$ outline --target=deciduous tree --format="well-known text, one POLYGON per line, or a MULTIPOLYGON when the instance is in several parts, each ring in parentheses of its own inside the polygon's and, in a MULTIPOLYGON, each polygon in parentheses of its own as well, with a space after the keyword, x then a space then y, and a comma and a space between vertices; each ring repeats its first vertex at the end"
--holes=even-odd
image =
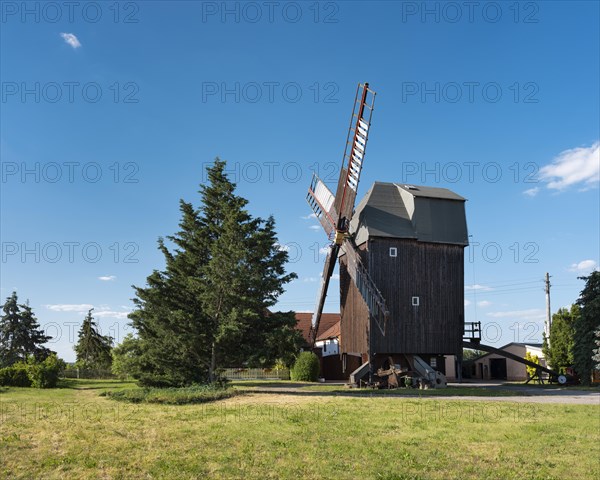
POLYGON ((553 370, 563 373, 567 367, 571 367, 573 363, 574 327, 576 320, 579 317, 580 311, 578 304, 572 304, 570 309, 560 308, 557 313, 553 314, 549 342, 548 342, 544 335, 543 347, 542 347, 546 361, 553 370))

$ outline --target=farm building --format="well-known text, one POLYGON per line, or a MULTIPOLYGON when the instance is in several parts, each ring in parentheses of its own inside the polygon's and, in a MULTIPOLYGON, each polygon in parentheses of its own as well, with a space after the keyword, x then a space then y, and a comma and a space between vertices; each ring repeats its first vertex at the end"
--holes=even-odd
MULTIPOLYGON (((528 379, 525 365, 495 353, 489 353, 475 359, 463 362, 463 378, 467 379, 486 380, 524 381, 528 379)), ((524 359, 527 353, 539 357, 541 366, 546 366, 546 364, 542 350, 542 344, 538 343, 526 343, 512 342, 499 348, 524 359)), ((448 356, 446 359, 446 374, 449 380, 456 380, 456 360, 454 356, 448 356)))
MULTIPOLYGON (((310 312, 296 312, 295 315, 297 323, 296 327, 302 334, 308 345, 309 343, 309 337, 311 326, 311 321, 313 314, 310 312)), ((319 327, 319 331, 317 333, 317 337, 321 337, 333 327, 340 322, 340 313, 322 313, 321 320, 319 327)), ((320 347, 323 345, 314 345, 320 347)))

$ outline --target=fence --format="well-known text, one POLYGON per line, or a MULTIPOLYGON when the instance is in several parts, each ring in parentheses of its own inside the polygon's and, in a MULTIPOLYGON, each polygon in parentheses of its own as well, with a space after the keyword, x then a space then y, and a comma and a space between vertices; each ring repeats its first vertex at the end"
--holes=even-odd
POLYGON ((271 369, 249 368, 228 368, 224 370, 223 375, 230 380, 290 380, 289 369, 271 369))
POLYGON ((110 370, 94 369, 85 369, 71 368, 67 368, 61 372, 60 377, 65 378, 97 379, 112 379, 116 378, 110 370))

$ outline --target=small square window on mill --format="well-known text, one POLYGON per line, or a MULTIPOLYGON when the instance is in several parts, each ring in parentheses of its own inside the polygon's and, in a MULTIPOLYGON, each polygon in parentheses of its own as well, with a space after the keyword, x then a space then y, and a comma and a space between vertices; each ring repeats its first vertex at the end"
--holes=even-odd
POLYGON ((397 248, 395 247, 390 247, 389 252, 389 256, 392 257, 397 257, 397 248))
POLYGON ((413 296, 412 299, 412 306, 419 306, 420 302, 420 300, 418 296, 413 296))

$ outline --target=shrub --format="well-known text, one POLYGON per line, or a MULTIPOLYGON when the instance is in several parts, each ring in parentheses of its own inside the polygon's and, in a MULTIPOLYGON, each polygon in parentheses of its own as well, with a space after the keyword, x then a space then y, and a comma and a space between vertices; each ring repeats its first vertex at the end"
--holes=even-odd
MULTIPOLYGON (((537 364, 540 364, 540 360, 538 356, 534 355, 530 352, 526 352, 524 359, 537 364)), ((535 374, 537 369, 528 365, 526 367, 528 378, 532 378, 535 374)))
POLYGON ((35 388, 55 388, 59 378, 59 374, 64 368, 64 361, 58 358, 55 354, 51 354, 47 358, 40 362, 36 362, 34 358, 30 357, 27 367, 28 367, 28 375, 31 382, 31 386, 35 388))
POLYGON ((31 387, 31 380, 28 374, 28 365, 22 362, 18 362, 11 366, 0 369, 0 386, 27 387, 31 387))
POLYGON ((317 381, 320 369, 320 364, 318 356, 312 352, 305 352, 300 353, 293 366, 291 372, 291 379, 295 381, 309 381, 313 382, 317 381))
POLYGON ((27 363, 21 362, 16 363, 9 367, 0 369, 0 386, 26 387, 43 388, 55 388, 58 381, 60 371, 64 368, 64 362, 54 354, 51 354, 42 361, 38 361, 32 356, 29 357, 27 363))
POLYGON ((115 400, 133 403, 150 403, 175 405, 188 404, 204 403, 232 397, 241 393, 230 388, 224 388, 217 385, 194 385, 189 387, 175 388, 147 388, 125 389, 105 392, 100 395, 107 396, 115 400))

